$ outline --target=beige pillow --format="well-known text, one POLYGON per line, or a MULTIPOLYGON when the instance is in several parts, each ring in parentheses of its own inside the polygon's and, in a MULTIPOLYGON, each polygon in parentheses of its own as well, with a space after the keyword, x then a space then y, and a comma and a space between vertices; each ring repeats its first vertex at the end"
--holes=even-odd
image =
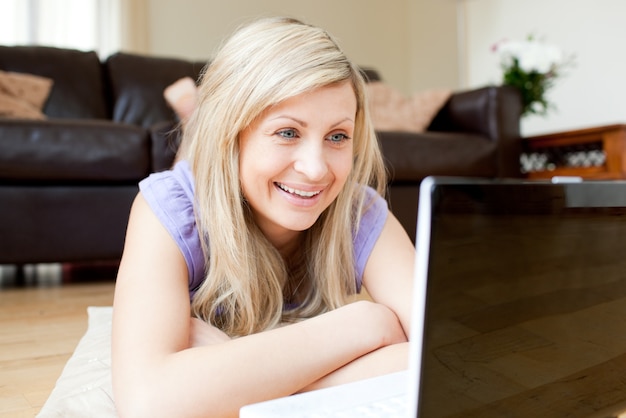
POLYGON ((70 358, 67 362, 50 395, 36 418, 81 418, 86 417, 113 418, 118 417, 113 399, 111 375, 111 339, 112 307, 108 306, 102 307, 89 306, 88 311, 88 323, 87 330, 79 342, 70 358))
POLYGON ((452 93, 450 89, 432 89, 416 93, 409 97, 405 96, 397 90, 382 82, 371 82, 366 85, 369 108, 374 128, 379 131, 405 131, 419 133, 425 131, 439 111, 445 104, 452 93))
POLYGON ((45 115, 42 112, 43 107, 49 95, 53 82, 51 79, 29 74, 1 71, 0 69, 0 117, 38 119, 44 119, 45 115))
POLYGON ((24 100, 8 95, 1 91, 0 92, 0 118, 32 119, 45 119, 45 115, 37 108, 24 100))
POLYGON ((184 77, 171 84, 165 89, 163 94, 166 101, 172 108, 177 115, 183 122, 187 121, 195 109, 197 104, 197 89, 194 81, 189 77, 184 77))

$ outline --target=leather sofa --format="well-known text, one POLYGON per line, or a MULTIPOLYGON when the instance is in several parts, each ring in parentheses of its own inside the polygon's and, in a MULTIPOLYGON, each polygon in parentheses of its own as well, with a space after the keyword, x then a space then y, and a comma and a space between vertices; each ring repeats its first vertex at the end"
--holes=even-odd
POLYGON ((521 178, 520 159, 522 151, 522 139, 520 133, 520 122, 522 110, 522 100, 518 90, 510 86, 488 86, 454 93, 439 112, 424 133, 392 132, 377 132, 390 177, 388 196, 391 209, 408 232, 411 239, 415 239, 418 192, 420 181, 428 175, 494 178, 521 178))
POLYGON ((119 259, 123 245, 130 205, 138 190, 137 183, 152 172, 169 167, 176 149, 165 141, 159 130, 160 123, 173 120, 175 116, 164 100, 162 94, 165 87, 183 76, 197 78, 205 64, 177 59, 146 57, 122 53, 115 54, 103 61, 94 53, 66 49, 34 46, 7 47, 0 48, 0 70, 32 74, 50 78, 54 82, 43 111, 48 118, 44 120, 0 119, 0 264, 105 260, 119 259))
MULTIPOLYGON (((39 46, 0 46, 0 70, 33 74, 51 78, 54 83, 44 109, 46 120, 0 119, 0 264, 118 260, 121 255, 130 205, 138 190, 137 183, 152 172, 168 168, 173 160, 177 143, 176 118, 162 96, 164 88, 178 79, 187 76, 197 79, 205 63, 176 59, 118 53, 102 61, 95 53, 39 46)), ((379 137, 390 174, 390 205, 410 234, 414 236, 418 185, 425 176, 433 174, 484 177, 519 177, 521 99, 516 90, 504 87, 487 87, 480 89, 455 93, 439 113, 426 133, 379 132, 379 137)), ((365 71, 370 78, 378 78, 376 71, 365 71)))

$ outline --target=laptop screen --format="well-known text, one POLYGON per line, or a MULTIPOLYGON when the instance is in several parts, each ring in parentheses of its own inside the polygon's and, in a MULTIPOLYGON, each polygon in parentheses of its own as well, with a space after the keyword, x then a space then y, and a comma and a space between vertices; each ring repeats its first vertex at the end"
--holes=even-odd
POLYGON ((435 179, 431 195, 431 223, 419 415, 423 418, 446 417, 576 417, 603 416, 626 408, 626 182, 590 182, 571 184, 512 182, 457 182, 449 179, 440 184, 435 179))

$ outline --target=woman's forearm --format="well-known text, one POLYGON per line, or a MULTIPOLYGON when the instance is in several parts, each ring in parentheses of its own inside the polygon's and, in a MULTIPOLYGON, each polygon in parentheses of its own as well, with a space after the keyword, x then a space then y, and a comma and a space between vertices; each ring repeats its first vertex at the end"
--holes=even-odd
POLYGON ((131 378, 118 393, 122 393, 125 399, 118 401, 124 407, 136 411, 136 415, 153 416, 236 416, 240 407, 246 404, 292 394, 319 381, 330 384, 332 372, 350 363, 355 363, 342 374, 346 379, 348 371, 356 369, 360 358, 383 347, 403 341, 404 335, 398 320, 388 308, 370 302, 359 302, 306 321, 270 331, 207 346, 183 350, 142 365, 130 366, 136 368, 123 373, 131 378))
POLYGON ((408 369, 409 351, 409 342, 395 344, 386 346, 366 354, 321 378, 317 381, 299 391, 301 392, 315 390, 377 376, 404 370, 408 369))

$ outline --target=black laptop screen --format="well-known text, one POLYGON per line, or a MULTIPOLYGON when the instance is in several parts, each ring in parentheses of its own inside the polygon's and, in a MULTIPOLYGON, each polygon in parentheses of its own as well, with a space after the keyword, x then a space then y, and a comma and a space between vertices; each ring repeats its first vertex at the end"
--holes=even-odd
POLYGON ((420 401, 420 417, 575 417, 606 416, 612 412, 626 409, 626 182, 611 182, 557 185, 552 183, 509 183, 447 184, 436 185, 432 194, 431 232, 424 349, 420 401))

